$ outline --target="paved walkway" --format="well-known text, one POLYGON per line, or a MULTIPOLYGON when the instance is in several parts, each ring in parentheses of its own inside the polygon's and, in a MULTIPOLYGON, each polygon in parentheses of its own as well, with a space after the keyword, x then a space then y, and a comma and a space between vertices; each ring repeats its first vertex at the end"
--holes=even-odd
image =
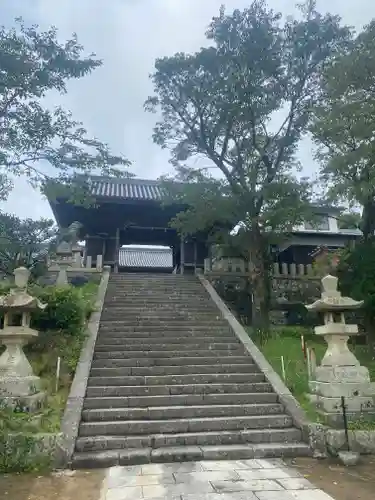
POLYGON ((153 464, 129 467, 115 467, 108 469, 102 487, 101 500, 230 500, 333 500, 329 495, 316 488, 295 469, 287 467, 285 463, 280 460, 237 460, 239 461, 191 462, 176 464, 153 464))

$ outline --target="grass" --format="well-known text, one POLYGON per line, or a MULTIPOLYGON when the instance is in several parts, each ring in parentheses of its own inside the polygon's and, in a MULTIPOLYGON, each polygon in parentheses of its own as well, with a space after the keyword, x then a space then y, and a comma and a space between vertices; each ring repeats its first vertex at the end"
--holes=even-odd
MULTIPOLYGON (((267 341, 262 342, 257 338, 252 337, 255 342, 277 373, 282 376, 281 356, 283 356, 286 376, 285 383, 305 411, 310 420, 320 423, 321 419, 314 406, 309 400, 307 396, 309 391, 308 382, 307 363, 304 358, 301 346, 300 334, 304 332, 307 345, 310 348, 314 348, 316 354, 317 364, 319 364, 326 350, 327 345, 324 340, 320 341, 313 334, 311 330, 291 327, 285 327, 274 330, 271 337, 267 341)), ((361 363, 369 369, 371 379, 375 380, 375 360, 369 351, 368 346, 350 346, 361 363)), ((352 428, 367 428, 371 427, 375 429, 375 422, 359 421, 351 423, 352 428)))

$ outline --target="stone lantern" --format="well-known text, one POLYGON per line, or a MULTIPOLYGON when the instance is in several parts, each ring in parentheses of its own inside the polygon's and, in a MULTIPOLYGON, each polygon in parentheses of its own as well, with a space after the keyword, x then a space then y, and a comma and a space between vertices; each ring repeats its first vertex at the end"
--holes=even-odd
POLYGON ((358 326, 353 324, 346 324, 344 313, 357 309, 363 305, 363 301, 356 301, 348 297, 343 297, 337 288, 338 278, 327 274, 322 280, 322 289, 321 298, 305 308, 309 310, 324 313, 324 325, 315 327, 315 335, 323 336, 328 345, 327 350, 320 364, 315 370, 315 380, 310 381, 311 399, 316 405, 318 411, 323 415, 326 422, 335 425, 342 425, 342 418, 341 397, 344 396, 348 417, 353 420, 370 413, 374 413, 374 390, 370 380, 368 369, 362 366, 356 357, 349 349, 347 343, 351 336, 358 334, 358 326))
POLYGON ((56 258, 54 269, 58 270, 58 277, 57 275, 56 285, 68 285, 67 269, 74 267, 75 262, 71 244, 63 240, 58 246, 56 250, 56 258))
POLYGON ((27 268, 20 267, 14 271, 16 288, 11 290, 6 296, 0 297, 0 309, 4 314, 4 328, 0 330, 0 344, 5 345, 6 349, 0 357, 0 400, 8 406, 15 407, 20 407, 24 410, 30 411, 39 408, 44 398, 44 393, 41 392, 39 377, 35 376, 31 366, 23 351, 23 346, 38 336, 38 332, 30 328, 31 312, 40 309, 45 309, 47 305, 42 303, 36 298, 28 294, 27 288, 30 272, 27 268))

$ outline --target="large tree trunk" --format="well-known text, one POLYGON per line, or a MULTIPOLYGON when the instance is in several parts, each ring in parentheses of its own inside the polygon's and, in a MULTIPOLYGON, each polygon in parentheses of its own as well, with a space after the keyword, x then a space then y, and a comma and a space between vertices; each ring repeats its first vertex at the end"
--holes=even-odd
POLYGON ((263 337, 268 336, 270 324, 269 319, 270 292, 269 266, 267 257, 268 251, 264 239, 257 224, 255 224, 251 236, 251 240, 249 252, 249 268, 253 299, 252 308, 252 324, 253 328, 259 331, 263 337))
POLYGON ((364 239, 367 240, 374 236, 375 228, 375 204, 374 199, 372 196, 363 206, 362 218, 361 220, 360 227, 363 233, 364 239))

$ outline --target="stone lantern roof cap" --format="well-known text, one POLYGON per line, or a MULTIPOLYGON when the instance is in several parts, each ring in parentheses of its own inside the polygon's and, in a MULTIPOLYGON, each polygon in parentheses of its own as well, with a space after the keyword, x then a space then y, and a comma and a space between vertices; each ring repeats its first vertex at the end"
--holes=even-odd
POLYGON ((24 267, 20 267, 14 270, 16 288, 10 290, 8 294, 0 297, 0 310, 5 311, 13 310, 19 312, 37 310, 37 309, 44 310, 48 304, 44 304, 36 297, 31 296, 27 291, 27 286, 30 274, 30 271, 24 267))
POLYGON ((337 288, 338 286, 338 278, 331 275, 327 275, 321 280, 322 288, 321 298, 317 300, 312 304, 304 306, 309 310, 320 312, 329 312, 348 311, 358 309, 362 307, 364 303, 364 300, 357 301, 349 297, 343 297, 337 288))
POLYGON ((22 312, 20 311, 44 310, 47 306, 47 304, 44 304, 37 298, 29 295, 26 291, 22 290, 13 289, 8 295, 0 297, 0 310, 6 311, 13 310, 22 312))

